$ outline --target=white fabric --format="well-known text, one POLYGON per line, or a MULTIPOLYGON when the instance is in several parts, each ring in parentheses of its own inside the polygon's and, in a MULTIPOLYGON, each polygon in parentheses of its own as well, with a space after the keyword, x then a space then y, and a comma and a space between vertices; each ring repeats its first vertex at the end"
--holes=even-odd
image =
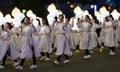
POLYGON ((10 34, 8 32, 4 31, 1 33, 1 41, 2 39, 1 48, 1 52, 0 61, 1 61, 9 49, 10 54, 10 58, 13 60, 17 59, 19 55, 17 54, 19 54, 16 49, 16 47, 15 47, 10 39, 10 34))
POLYGON ((32 36, 33 30, 33 29, 30 25, 28 26, 23 27, 21 35, 22 35, 21 40, 21 49, 20 58, 22 59, 32 57, 32 50, 31 46, 35 47, 34 48, 34 52, 36 57, 40 56, 40 54, 38 48, 37 48, 32 36))
POLYGON ((90 50, 93 49, 92 45, 93 47, 92 43, 92 39, 90 31, 89 33, 91 25, 89 23, 85 22, 84 22, 82 23, 81 24, 81 30, 88 30, 85 32, 83 31, 80 38, 80 46, 79 44, 80 47, 79 48, 83 50, 86 49, 90 50))
POLYGON ((50 35, 49 34, 50 30, 48 26, 44 25, 42 26, 41 26, 39 34, 40 36, 39 46, 38 47, 40 52, 46 52, 51 53, 52 51, 50 39, 50 35))
POLYGON ((105 46, 109 47, 113 47, 118 46, 117 39, 116 32, 113 28, 113 24, 110 20, 109 22, 105 22, 105 27, 109 27, 108 26, 112 28, 108 28, 104 30, 106 31, 105 40, 104 39, 105 42, 105 46))
POLYGON ((54 27, 56 31, 56 36, 57 50, 56 55, 62 55, 63 54, 70 55, 71 53, 68 41, 66 36, 65 36, 67 29, 66 31, 67 27, 66 24, 62 23, 57 23, 55 27, 54 27))

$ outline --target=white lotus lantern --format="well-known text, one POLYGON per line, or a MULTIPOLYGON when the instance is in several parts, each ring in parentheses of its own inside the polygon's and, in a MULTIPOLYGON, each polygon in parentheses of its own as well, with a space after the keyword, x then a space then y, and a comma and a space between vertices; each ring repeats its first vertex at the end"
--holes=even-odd
POLYGON ((0 10, 0 18, 3 18, 3 14, 0 10))
POLYGON ((76 6, 74 9, 74 13, 76 14, 75 17, 80 18, 83 16, 83 12, 79 6, 76 6))
POLYGON ((114 20, 116 20, 120 17, 120 13, 115 9, 114 9, 111 14, 113 16, 114 20))
POLYGON ((20 8, 19 10, 16 6, 12 11, 12 13, 11 13, 13 17, 16 17, 17 14, 22 12, 20 10, 20 8))
POLYGON ((73 21, 73 25, 72 30, 79 30, 77 23, 79 17, 81 19, 84 14, 80 7, 78 6, 77 5, 74 9, 75 17, 73 21))
POLYGON ((51 3, 48 7, 47 9, 49 13, 53 11, 54 10, 56 10, 56 8, 54 4, 55 3, 51 3))
POLYGON ((95 15, 99 21, 100 22, 101 22, 101 18, 102 20, 101 15, 99 11, 97 11, 96 10, 95 15))
POLYGON ((104 6, 100 8, 100 12, 102 17, 104 18, 110 15, 109 11, 106 11, 108 10, 104 7, 106 6, 104 6))
POLYGON ((26 14, 28 17, 32 16, 33 15, 33 11, 32 10, 28 10, 26 14))
POLYGON ((61 10, 58 10, 59 15, 60 14, 63 14, 61 10))
POLYGON ((6 14, 5 17, 5 22, 7 22, 11 23, 12 21, 11 15, 10 14, 6 14))
POLYGON ((59 13, 63 13, 61 11, 57 10, 54 4, 52 2, 48 7, 47 9, 49 13, 47 16, 47 18, 49 25, 53 24, 54 20, 54 17, 59 15, 59 13))
POLYGON ((2 12, 0 10, 0 25, 4 24, 5 22, 4 16, 2 12))

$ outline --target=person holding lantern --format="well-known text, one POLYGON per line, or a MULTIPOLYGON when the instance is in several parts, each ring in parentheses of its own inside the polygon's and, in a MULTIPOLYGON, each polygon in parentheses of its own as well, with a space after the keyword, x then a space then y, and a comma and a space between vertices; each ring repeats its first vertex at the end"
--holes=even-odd
POLYGON ((72 50, 76 50, 75 49, 73 38, 73 33, 72 29, 71 29, 73 25, 70 23, 69 24, 69 20, 70 19, 66 18, 65 22, 67 25, 67 30, 66 35, 68 42, 70 46, 71 51, 72 50))
POLYGON ((120 15, 117 21, 116 26, 117 38, 119 45, 120 43, 120 15))
POLYGON ((1 44, 1 50, 0 61, 2 62, 0 66, 0 69, 4 69, 5 68, 5 64, 7 57, 8 54, 10 56, 10 60, 11 59, 15 62, 13 66, 15 66, 19 64, 17 61, 17 60, 19 56, 19 52, 18 54, 17 49, 13 43, 11 39, 11 33, 12 35, 11 30, 12 26, 11 23, 6 22, 2 27, 3 30, 0 37, 2 41, 1 44))
POLYGON ((20 57, 21 61, 19 65, 15 67, 15 69, 22 70, 23 70, 23 66, 26 58, 32 58, 33 59, 33 63, 30 67, 30 69, 32 69, 37 68, 36 59, 36 57, 40 56, 38 48, 37 48, 33 38, 32 35, 34 31, 35 33, 35 30, 33 26, 32 26, 30 22, 30 18, 26 16, 25 18, 24 16, 24 20, 23 18, 22 22, 24 25, 22 29, 21 28, 21 33, 20 33, 22 37, 21 36, 21 41, 20 46, 21 44, 21 50, 20 57))
POLYGON ((61 57, 62 57, 62 54, 64 54, 66 60, 63 62, 66 63, 70 62, 69 57, 71 53, 68 41, 66 36, 67 28, 67 24, 66 24, 63 22, 64 18, 64 17, 61 13, 58 18, 59 20, 54 27, 54 29, 56 32, 56 37, 57 49, 56 53, 57 57, 55 61, 54 60, 54 64, 59 65, 61 57))
POLYGON ((91 31, 91 26, 92 26, 90 22, 90 17, 87 15, 85 15, 82 23, 81 24, 81 28, 80 26, 81 30, 80 44, 80 48, 81 50, 85 50, 85 56, 82 58, 87 59, 88 59, 92 56, 90 54, 90 50, 92 50, 93 49, 92 40, 91 34, 90 29, 91 31))
POLYGON ((50 54, 52 51, 50 40, 50 29, 48 25, 47 27, 47 23, 45 19, 42 19, 42 24, 43 24, 40 28, 40 32, 39 33, 40 39, 38 48, 42 56, 43 57, 39 60, 43 60, 48 61, 50 60, 50 54), (46 55, 48 56, 45 56, 46 55))
POLYGON ((118 43, 116 33, 116 25, 114 21, 113 20, 112 16, 107 16, 105 19, 104 26, 106 34, 104 39, 106 40, 104 40, 105 46, 110 48, 110 50, 109 54, 111 55, 115 55, 115 47, 119 46, 118 45, 118 43))

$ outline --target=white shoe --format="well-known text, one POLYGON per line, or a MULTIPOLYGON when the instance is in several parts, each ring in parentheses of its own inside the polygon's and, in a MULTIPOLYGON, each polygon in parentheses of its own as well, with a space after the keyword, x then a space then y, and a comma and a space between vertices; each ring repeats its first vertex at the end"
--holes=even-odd
POLYGON ((5 67, 6 66, 0 65, 0 69, 4 69, 5 67))
POLYGON ((47 57, 41 57, 40 61, 42 61, 47 57))
POLYGON ((105 46, 101 46, 102 50, 104 47, 105 46))
POLYGON ((87 59, 91 58, 91 55, 86 55, 82 58, 87 59))
POLYGON ((100 51, 101 54, 103 52, 103 48, 105 47, 101 46, 100 51))
POLYGON ((77 50, 74 52, 79 52, 81 50, 77 50))
POLYGON ((37 68, 37 65, 31 65, 30 68, 31 69, 37 68))
POLYGON ((100 53, 104 52, 103 51, 102 47, 101 49, 100 47, 100 53))
POLYGON ((15 66, 19 65, 19 62, 16 62, 12 65, 15 66))
POLYGON ((95 51, 90 51, 91 54, 95 53, 93 52, 95 51))
POLYGON ((114 54, 115 56, 115 52, 111 51, 108 53, 113 56, 114 54))
POLYGON ((69 63, 70 61, 71 60, 67 60, 63 61, 63 63, 69 63))
POLYGON ((20 66, 16 66, 15 69, 19 70, 23 70, 23 67, 19 65, 20 66))
POLYGON ((46 58, 45 61, 50 61, 50 58, 46 58))
POLYGON ((59 65, 59 62, 55 60, 54 63, 54 64, 59 65))

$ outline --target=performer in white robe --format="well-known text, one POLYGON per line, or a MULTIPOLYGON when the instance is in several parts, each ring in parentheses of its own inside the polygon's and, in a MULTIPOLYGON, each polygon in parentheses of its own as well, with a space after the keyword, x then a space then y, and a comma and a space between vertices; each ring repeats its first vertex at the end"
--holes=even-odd
POLYGON ((16 66, 15 69, 22 70, 23 70, 23 65, 26 58, 31 58, 32 56, 33 62, 33 63, 30 67, 30 69, 37 68, 36 61, 36 57, 40 56, 39 51, 36 45, 32 36, 33 33, 35 29, 34 29, 32 25, 30 25, 31 23, 30 22, 30 18, 29 17, 25 17, 22 21, 22 22, 24 25, 24 27, 20 30, 22 31, 21 34, 22 35, 21 40, 21 44, 20 42, 21 46, 21 50, 20 57, 21 61, 20 65, 16 66))
MULTIPOLYGON (((1 37, 0 38, 0 56, 1 58, 2 48, 2 41, 1 37)), ((1 36, 1 34, 3 31, 2 27, 3 28, 2 26, 4 25, 0 25, 0 36, 1 36)), ((0 65, 2 63, 0 60, 0 65)))
POLYGON ((80 32, 81 28, 80 29, 82 21, 80 18, 78 18, 77 23, 78 29, 74 32, 76 32, 75 37, 75 41, 76 51, 74 52, 79 52, 80 48, 79 50, 80 39, 81 35, 81 30, 80 32))
POLYGON ((59 15, 59 23, 58 21, 54 27, 56 32, 57 48, 57 53, 56 51, 57 59, 53 62, 57 65, 59 65, 59 64, 62 54, 64 54, 66 61, 65 59, 64 63, 70 62, 69 57, 71 53, 70 48, 68 44, 69 44, 66 36, 66 30, 67 32, 66 28, 67 30, 67 24, 63 23, 64 17, 63 15, 59 15))
POLYGON ((116 27, 117 39, 120 45, 120 17, 119 17, 116 23, 116 27))
POLYGON ((67 30, 66 34, 68 42, 70 46, 71 51, 72 50, 76 50, 75 49, 73 38, 73 33, 72 29, 71 29, 73 25, 69 23, 69 20, 67 19, 66 18, 67 30))
POLYGON ((36 45, 38 49, 39 43, 40 38, 39 35, 41 24, 39 19, 37 19, 38 23, 38 26, 36 28, 36 32, 33 33, 33 37, 36 45))
POLYGON ((100 37, 98 38, 100 47, 100 53, 104 52, 103 51, 104 46, 105 42, 104 44, 105 40, 104 42, 106 34, 105 27, 103 23, 100 23, 101 32, 100 33, 100 37))
POLYGON ((93 47, 92 42, 91 31, 90 33, 91 28, 90 19, 88 15, 87 14, 84 18, 84 20, 81 24, 81 31, 82 33, 80 39, 80 48, 81 50, 85 50, 85 56, 82 58, 87 59, 91 57, 91 56, 89 51, 93 49, 92 45, 93 47))
POLYGON ((97 47, 99 43, 98 38, 96 31, 97 28, 99 28, 99 24, 98 26, 95 22, 92 22, 91 32, 92 38, 92 40, 93 48, 97 47))
POLYGON ((51 46, 54 54, 55 51, 56 53, 56 33, 54 29, 54 23, 55 25, 57 21, 57 17, 54 17, 54 21, 53 24, 48 25, 50 26, 50 36, 51 46))
MULTIPOLYGON (((0 56, 1 58, 2 47, 1 48, 2 44, 2 39, 0 37, 0 56)), ((2 29, 2 25, 0 25, 0 36, 3 30, 2 29)))
POLYGON ((1 43, 1 52, 0 61, 2 61, 2 65, 1 63, 0 68, 1 69, 5 68, 5 64, 7 56, 7 54, 11 57, 9 58, 15 62, 15 64, 12 66, 16 66, 17 63, 18 66, 19 63, 17 61, 19 54, 18 56, 19 52, 18 54, 17 49, 13 43, 11 39, 11 30, 10 32, 11 27, 12 27, 10 23, 6 22, 3 27, 3 30, 0 37, 1 37, 2 42, 1 43))
POLYGON ((46 22, 44 18, 42 21, 43 26, 40 27, 40 32, 39 33, 40 39, 38 48, 42 56, 43 57, 39 60, 44 60, 45 58, 45 62, 46 61, 50 60, 50 54, 52 51, 50 37, 50 30, 49 26, 46 25, 46 22), (46 55, 48 56, 45 56, 46 55))
POLYGON ((105 42, 105 46, 110 48, 110 50, 109 54, 111 55, 115 55, 115 47, 119 46, 118 45, 117 37, 116 34, 115 25, 113 21, 111 16, 107 16, 109 17, 106 17, 106 19, 104 23, 105 25, 104 24, 105 28, 105 32, 106 32, 105 38, 104 42, 105 40, 104 44, 105 42))
POLYGON ((20 33, 20 29, 16 27, 13 27, 11 30, 11 40, 13 44, 16 48, 18 53, 20 52, 20 47, 19 46, 20 42, 18 34, 20 33))

